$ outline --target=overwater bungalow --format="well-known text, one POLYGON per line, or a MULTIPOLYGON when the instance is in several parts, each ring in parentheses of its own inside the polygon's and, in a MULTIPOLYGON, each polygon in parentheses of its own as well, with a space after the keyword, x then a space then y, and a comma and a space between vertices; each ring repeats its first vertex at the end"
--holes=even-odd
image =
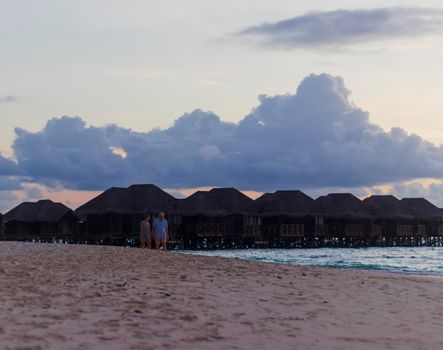
POLYGON ((5 233, 8 238, 25 239, 29 238, 42 239, 49 239, 63 237, 63 238, 72 237, 77 233, 76 226, 78 220, 73 211, 62 203, 56 203, 50 200, 40 200, 36 202, 26 202, 22 203, 11 210, 4 215, 4 219, 5 233))
POLYGON ((362 244, 366 235, 366 228, 370 221, 370 214, 367 208, 359 198, 349 193, 333 193, 325 196, 321 196, 316 199, 313 204, 310 211, 310 215, 314 218, 315 222, 314 228, 311 234, 320 242, 327 240, 333 245, 343 245, 362 244))
POLYGON ((413 226, 413 230, 412 235, 421 239, 427 239, 431 237, 439 237, 443 236, 443 214, 441 210, 433 204, 423 198, 403 198, 401 201, 402 205, 415 217, 415 222, 413 226))
POLYGON ((145 214, 150 214, 153 219, 160 211, 164 211, 168 220, 171 245, 189 248, 279 247, 318 247, 325 246, 352 247, 376 245, 443 245, 443 210, 422 198, 404 198, 400 200, 391 195, 374 195, 362 200, 349 193, 334 193, 319 197, 315 200, 298 190, 278 191, 264 194, 255 201, 234 188, 216 188, 206 191, 198 191, 184 199, 177 199, 154 185, 131 185, 126 188, 112 187, 78 208, 75 212, 62 204, 46 200, 22 203, 4 215, 0 215, 0 239, 37 239, 43 241, 62 239, 68 241, 113 244, 138 244, 139 224, 145 214))
POLYGON ((373 195, 363 200, 363 202, 368 208, 372 216, 371 237, 379 242, 374 242, 372 243, 381 244, 393 244, 393 241, 397 241, 397 237, 412 237, 413 233, 413 227, 415 222, 414 217, 409 208, 397 198, 392 195, 373 195))
POLYGON ((299 190, 282 190, 271 193, 266 193, 256 199, 257 208, 262 220, 262 227, 263 245, 272 247, 296 245, 295 246, 310 244, 306 240, 306 234, 314 224, 313 218, 308 215, 315 200, 299 190))
POLYGON ((207 245, 218 244, 224 239, 226 230, 225 219, 227 212, 223 208, 212 200, 208 195, 208 191, 198 191, 184 199, 178 199, 175 203, 174 212, 181 217, 181 233, 185 245, 190 247, 200 245, 205 239, 207 245))
POLYGON ((182 224, 182 230, 186 246, 197 246, 206 245, 211 247, 224 246, 234 246, 253 245, 261 233, 261 225, 260 218, 255 208, 255 204, 253 200, 234 188, 215 188, 209 191, 198 191, 187 198, 177 200, 175 204, 175 212, 181 216, 182 224))
POLYGON ((139 185, 132 185, 126 188, 114 187, 110 188, 78 208, 75 212, 84 222, 83 234, 86 239, 91 241, 122 242, 139 238, 139 224, 142 219, 144 214, 150 214, 152 218, 156 216, 159 211, 164 211, 170 223, 169 227, 172 241, 176 238, 177 229, 178 223, 175 223, 175 217, 171 218, 168 215, 168 211, 172 209, 175 198, 158 187, 151 184, 143 184, 139 185))
POLYGON ((226 211, 227 217, 226 215, 225 237, 235 243, 236 240, 240 239, 239 244, 248 245, 253 245, 257 237, 261 236, 261 220, 257 212, 255 203, 251 198, 234 188, 214 188, 208 192, 208 197, 226 211))

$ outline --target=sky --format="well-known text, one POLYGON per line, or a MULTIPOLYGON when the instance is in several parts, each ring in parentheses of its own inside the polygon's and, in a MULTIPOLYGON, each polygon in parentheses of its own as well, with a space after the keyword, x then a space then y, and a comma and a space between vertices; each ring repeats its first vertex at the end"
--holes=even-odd
POLYGON ((155 183, 178 195, 213 186, 232 186, 248 192, 252 196, 279 189, 302 189, 313 197, 330 192, 352 192, 361 197, 376 193, 393 193, 399 197, 424 196, 443 208, 443 105, 441 97, 443 77, 443 4, 439 1, 347 1, 343 0, 277 1, 224 1, 219 3, 199 0, 179 1, 96 0, 68 1, 59 0, 13 1, 0 0, 0 212, 4 212, 21 201, 47 197, 64 202, 74 208, 109 186, 126 186, 132 183, 155 183))

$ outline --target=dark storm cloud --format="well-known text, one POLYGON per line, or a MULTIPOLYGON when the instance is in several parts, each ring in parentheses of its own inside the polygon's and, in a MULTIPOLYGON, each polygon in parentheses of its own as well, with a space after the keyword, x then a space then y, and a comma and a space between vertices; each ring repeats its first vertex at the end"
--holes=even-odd
POLYGON ((49 185, 57 184, 74 189, 102 189, 109 186, 151 182, 169 188, 181 188, 199 186, 234 186, 244 189, 265 190, 279 188, 357 187, 424 177, 443 177, 443 149, 399 128, 394 128, 387 132, 369 121, 368 114, 349 101, 349 93, 340 77, 323 74, 309 76, 302 81, 295 94, 259 97, 259 105, 238 124, 224 122, 213 113, 197 110, 182 116, 168 129, 140 133, 114 125, 102 127, 88 126, 79 117, 63 117, 50 120, 43 130, 34 133, 17 128, 13 147, 21 173, 31 180, 49 185))
POLYGON ((443 29, 443 11, 438 9, 420 8, 379 8, 377 9, 343 10, 310 12, 303 15, 271 23, 264 23, 260 25, 246 28, 234 34, 234 37, 247 39, 249 43, 285 49, 293 49, 307 47, 341 47, 350 44, 388 39, 416 37, 434 33, 441 33, 443 29))

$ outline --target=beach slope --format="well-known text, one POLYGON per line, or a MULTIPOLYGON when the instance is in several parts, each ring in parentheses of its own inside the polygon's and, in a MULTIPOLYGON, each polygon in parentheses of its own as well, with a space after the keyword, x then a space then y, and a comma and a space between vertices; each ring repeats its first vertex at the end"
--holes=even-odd
POLYGON ((30 243, 0 242, 0 343, 2 349, 267 349, 371 349, 443 349, 443 279, 435 277, 422 277, 363 271, 292 266, 210 257, 203 257, 176 253, 117 247, 34 244, 30 243))

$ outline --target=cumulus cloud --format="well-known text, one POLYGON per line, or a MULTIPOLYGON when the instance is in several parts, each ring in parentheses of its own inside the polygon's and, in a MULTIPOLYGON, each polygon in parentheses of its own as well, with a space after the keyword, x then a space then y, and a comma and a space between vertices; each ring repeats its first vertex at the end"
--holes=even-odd
POLYGON ((248 42, 268 47, 275 47, 285 49, 292 49, 310 47, 324 47, 328 48, 345 46, 350 44, 390 39, 418 37, 443 31, 443 11, 438 9, 420 8, 398 8, 391 8, 324 11, 310 12, 303 15, 276 22, 263 24, 246 28, 234 34, 235 38, 246 38, 248 42))
POLYGON ((17 98, 16 96, 8 95, 6 96, 0 96, 0 103, 5 103, 14 102, 18 99, 17 98))
POLYGON ((369 114, 352 104, 342 78, 324 74, 309 76, 302 81, 295 94, 259 97, 259 105, 237 124, 225 122, 213 113, 197 110, 179 117, 172 126, 164 130, 155 129, 147 132, 137 132, 114 125, 101 127, 89 126, 79 117, 64 117, 51 119, 39 133, 16 128, 16 137, 13 147, 20 172, 28 181, 73 189, 100 190, 110 186, 152 182, 166 188, 184 188, 204 186, 229 186, 261 191, 283 188, 358 187, 418 178, 441 178, 443 174, 443 149, 399 128, 386 131, 369 121, 369 114))
POLYGON ((11 175, 17 175, 19 170, 18 169, 17 165, 13 161, 6 158, 1 155, 1 152, 0 155, 0 176, 11 175))
POLYGON ((132 169, 119 154, 114 154, 114 149, 119 148, 120 138, 130 139, 130 134, 136 138, 136 134, 128 130, 112 125, 103 128, 93 127, 87 127, 84 121, 79 118, 62 117, 50 120, 41 132, 31 133, 19 128, 15 130, 17 136, 13 146, 19 166, 24 175, 35 181, 54 186, 61 184, 69 188, 101 188, 117 183, 117 179, 125 183, 125 179, 129 176, 132 169))

